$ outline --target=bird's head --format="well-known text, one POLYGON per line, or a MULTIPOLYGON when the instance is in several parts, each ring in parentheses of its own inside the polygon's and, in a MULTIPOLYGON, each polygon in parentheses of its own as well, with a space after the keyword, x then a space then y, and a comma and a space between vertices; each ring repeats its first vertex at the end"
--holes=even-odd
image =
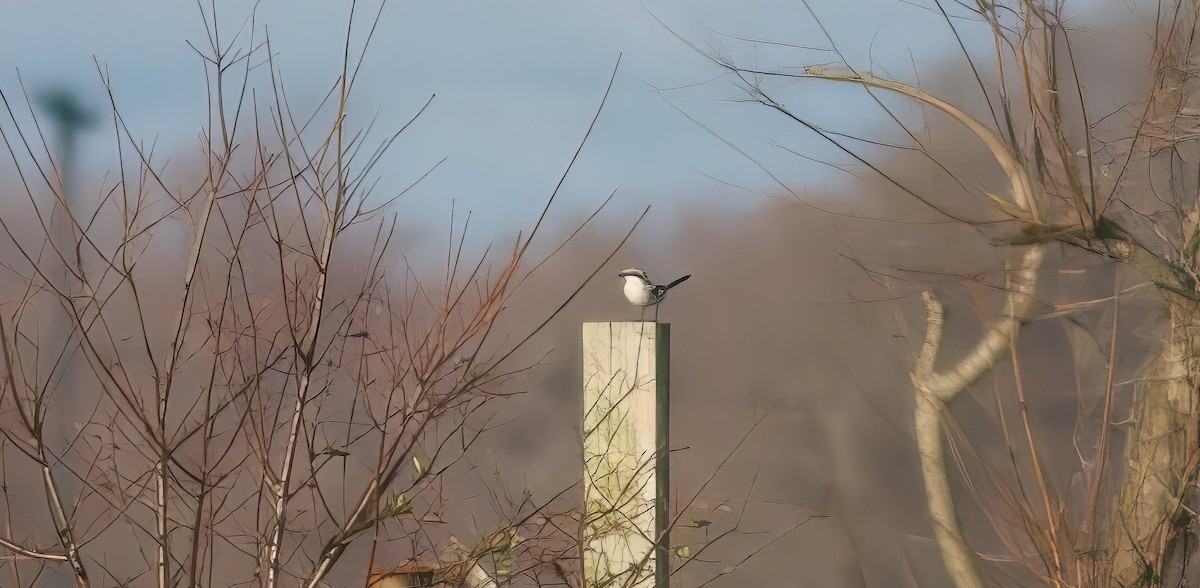
POLYGON ((621 271, 618 275, 625 278, 631 277, 635 277, 645 281, 649 281, 648 277, 645 271, 641 269, 637 268, 629 268, 621 271))

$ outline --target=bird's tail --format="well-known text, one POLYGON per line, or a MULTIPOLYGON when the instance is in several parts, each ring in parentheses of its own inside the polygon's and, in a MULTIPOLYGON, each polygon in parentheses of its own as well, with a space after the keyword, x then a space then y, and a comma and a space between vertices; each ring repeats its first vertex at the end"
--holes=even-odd
POLYGON ((689 279, 692 276, 689 274, 677 279, 670 283, 665 286, 663 290, 664 292, 676 286, 689 279))

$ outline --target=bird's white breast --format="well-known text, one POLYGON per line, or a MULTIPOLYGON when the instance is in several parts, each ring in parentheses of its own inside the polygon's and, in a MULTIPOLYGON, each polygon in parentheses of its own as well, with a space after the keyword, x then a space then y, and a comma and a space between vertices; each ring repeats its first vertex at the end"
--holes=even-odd
POLYGON ((645 306, 653 303, 651 289, 646 283, 636 276, 625 276, 625 282, 623 288, 623 293, 631 303, 640 306, 645 306))

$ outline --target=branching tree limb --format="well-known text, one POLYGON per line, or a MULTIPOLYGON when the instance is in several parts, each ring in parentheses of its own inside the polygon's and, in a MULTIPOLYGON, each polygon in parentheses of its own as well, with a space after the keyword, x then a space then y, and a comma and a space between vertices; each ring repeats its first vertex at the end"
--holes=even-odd
MULTIPOLYGON (((1011 341, 1034 306, 1033 296, 1044 254, 1044 245, 1035 244, 1027 247, 1016 266, 1008 274, 1007 292, 1000 315, 984 327, 984 334, 968 353, 947 370, 939 371, 934 367, 941 345, 943 313, 941 305, 933 294, 926 292, 924 296, 927 309, 926 335, 911 376, 916 392, 915 419, 916 437, 928 502, 936 537, 950 576, 959 588, 982 588, 975 561, 976 555, 966 542, 957 523, 953 500, 948 481, 942 444, 942 418, 947 404, 990 370, 1009 352, 1011 341)), ((807 74, 823 79, 864 84, 897 92, 946 112, 973 132, 993 154, 1009 178, 1012 201, 1005 209, 1019 212, 1030 222, 1038 222, 1041 216, 1027 174, 1010 148, 996 133, 955 107, 923 91, 904 84, 844 68, 808 67, 807 74)))

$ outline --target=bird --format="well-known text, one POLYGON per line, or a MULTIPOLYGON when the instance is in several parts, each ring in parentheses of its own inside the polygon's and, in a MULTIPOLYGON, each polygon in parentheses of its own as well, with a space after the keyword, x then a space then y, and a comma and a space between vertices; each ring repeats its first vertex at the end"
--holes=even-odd
POLYGON ((624 278, 623 292, 628 301, 637 306, 649 306, 659 304, 664 298, 667 291, 690 278, 690 274, 677 279, 665 285, 654 284, 643 269, 635 268, 630 268, 621 271, 618 275, 624 278))

